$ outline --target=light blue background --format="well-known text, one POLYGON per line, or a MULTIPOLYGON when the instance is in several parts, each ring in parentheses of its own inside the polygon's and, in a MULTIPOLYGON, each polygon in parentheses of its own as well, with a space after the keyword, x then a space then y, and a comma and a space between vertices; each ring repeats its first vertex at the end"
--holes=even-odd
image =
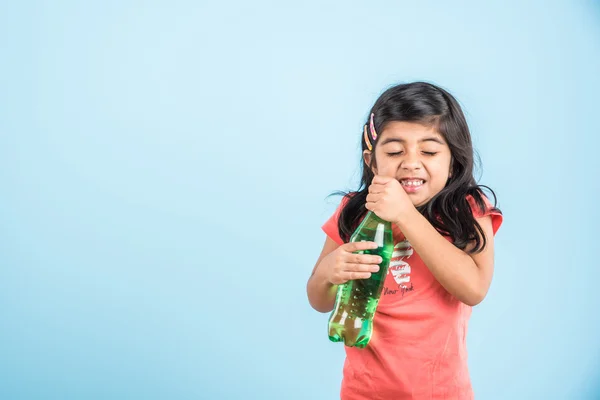
POLYGON ((266 2, 161 1, 49 2, 2 2, 0 16, 0 399, 333 399, 338 397, 343 357, 343 346, 327 341, 326 316, 310 309, 304 288, 325 237, 319 228, 338 204, 325 196, 338 189, 354 189, 358 180, 360 127, 377 96, 392 83, 428 80, 449 89, 463 104, 482 163, 481 182, 495 188, 506 220, 497 237, 496 273, 487 299, 474 309, 469 335, 470 370, 477 399, 600 399, 600 266, 598 262, 599 178, 600 4, 591 1, 469 2, 266 2))

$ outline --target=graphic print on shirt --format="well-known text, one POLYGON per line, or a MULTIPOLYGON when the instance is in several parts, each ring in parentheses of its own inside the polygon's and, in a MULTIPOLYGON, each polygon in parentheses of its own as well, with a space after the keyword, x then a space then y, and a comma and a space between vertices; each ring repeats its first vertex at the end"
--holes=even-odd
POLYGON ((388 295, 399 294, 403 297, 406 292, 415 290, 411 281, 411 265, 406 261, 414 252, 414 251, 408 240, 404 240, 397 243, 394 247, 394 249, 390 263, 388 273, 392 275, 394 281, 397 285, 397 287, 384 287, 384 295, 388 295))

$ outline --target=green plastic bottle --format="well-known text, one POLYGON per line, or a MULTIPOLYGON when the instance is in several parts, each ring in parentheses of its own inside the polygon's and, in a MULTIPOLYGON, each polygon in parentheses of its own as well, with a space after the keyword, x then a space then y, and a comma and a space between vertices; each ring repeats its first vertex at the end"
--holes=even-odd
POLYGON ((366 347, 372 336, 373 319, 379 300, 393 251, 393 236, 391 223, 383 220, 376 216, 373 212, 369 211, 350 239, 350 242, 371 241, 376 243, 380 246, 376 249, 357 252, 361 254, 375 254, 381 256, 383 260, 379 267, 379 271, 371 274, 371 278, 352 280, 338 286, 334 308, 330 316, 328 326, 330 341, 339 342, 343 341, 346 346, 362 348, 366 347))

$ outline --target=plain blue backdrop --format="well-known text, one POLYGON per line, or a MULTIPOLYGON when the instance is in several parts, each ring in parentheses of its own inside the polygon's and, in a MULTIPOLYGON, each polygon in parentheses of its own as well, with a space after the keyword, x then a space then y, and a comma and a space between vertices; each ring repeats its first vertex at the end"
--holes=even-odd
POLYGON ((357 188, 362 124, 379 93, 392 84, 417 80, 431 81, 453 92, 464 108, 482 164, 476 178, 495 189, 506 219, 496 238, 496 272, 488 298, 474 309, 469 332, 469 364, 477 400, 600 399, 600 307, 598 240, 600 177, 599 103, 600 83, 600 4, 596 1, 474 1, 253 2, 125 1, 1 2, 0 17, 0 399, 338 399, 343 359, 343 346, 327 341, 327 316, 310 309, 304 289, 325 237, 320 228, 340 199, 325 197, 335 190, 357 188))

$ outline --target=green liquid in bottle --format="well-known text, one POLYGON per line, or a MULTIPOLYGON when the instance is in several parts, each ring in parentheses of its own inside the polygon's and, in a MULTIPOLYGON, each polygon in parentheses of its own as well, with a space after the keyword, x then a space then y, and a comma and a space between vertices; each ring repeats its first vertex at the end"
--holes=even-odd
POLYGON ((350 239, 351 242, 369 241, 376 242, 379 246, 378 248, 359 252, 361 254, 372 254, 379 255, 383 259, 378 272, 371 274, 370 278, 353 280, 338 286, 335 305, 329 319, 329 339, 334 342, 339 342, 343 341, 346 346, 364 348, 368 343, 372 335, 373 320, 393 252, 393 237, 391 223, 382 220, 373 213, 369 212, 350 239))

